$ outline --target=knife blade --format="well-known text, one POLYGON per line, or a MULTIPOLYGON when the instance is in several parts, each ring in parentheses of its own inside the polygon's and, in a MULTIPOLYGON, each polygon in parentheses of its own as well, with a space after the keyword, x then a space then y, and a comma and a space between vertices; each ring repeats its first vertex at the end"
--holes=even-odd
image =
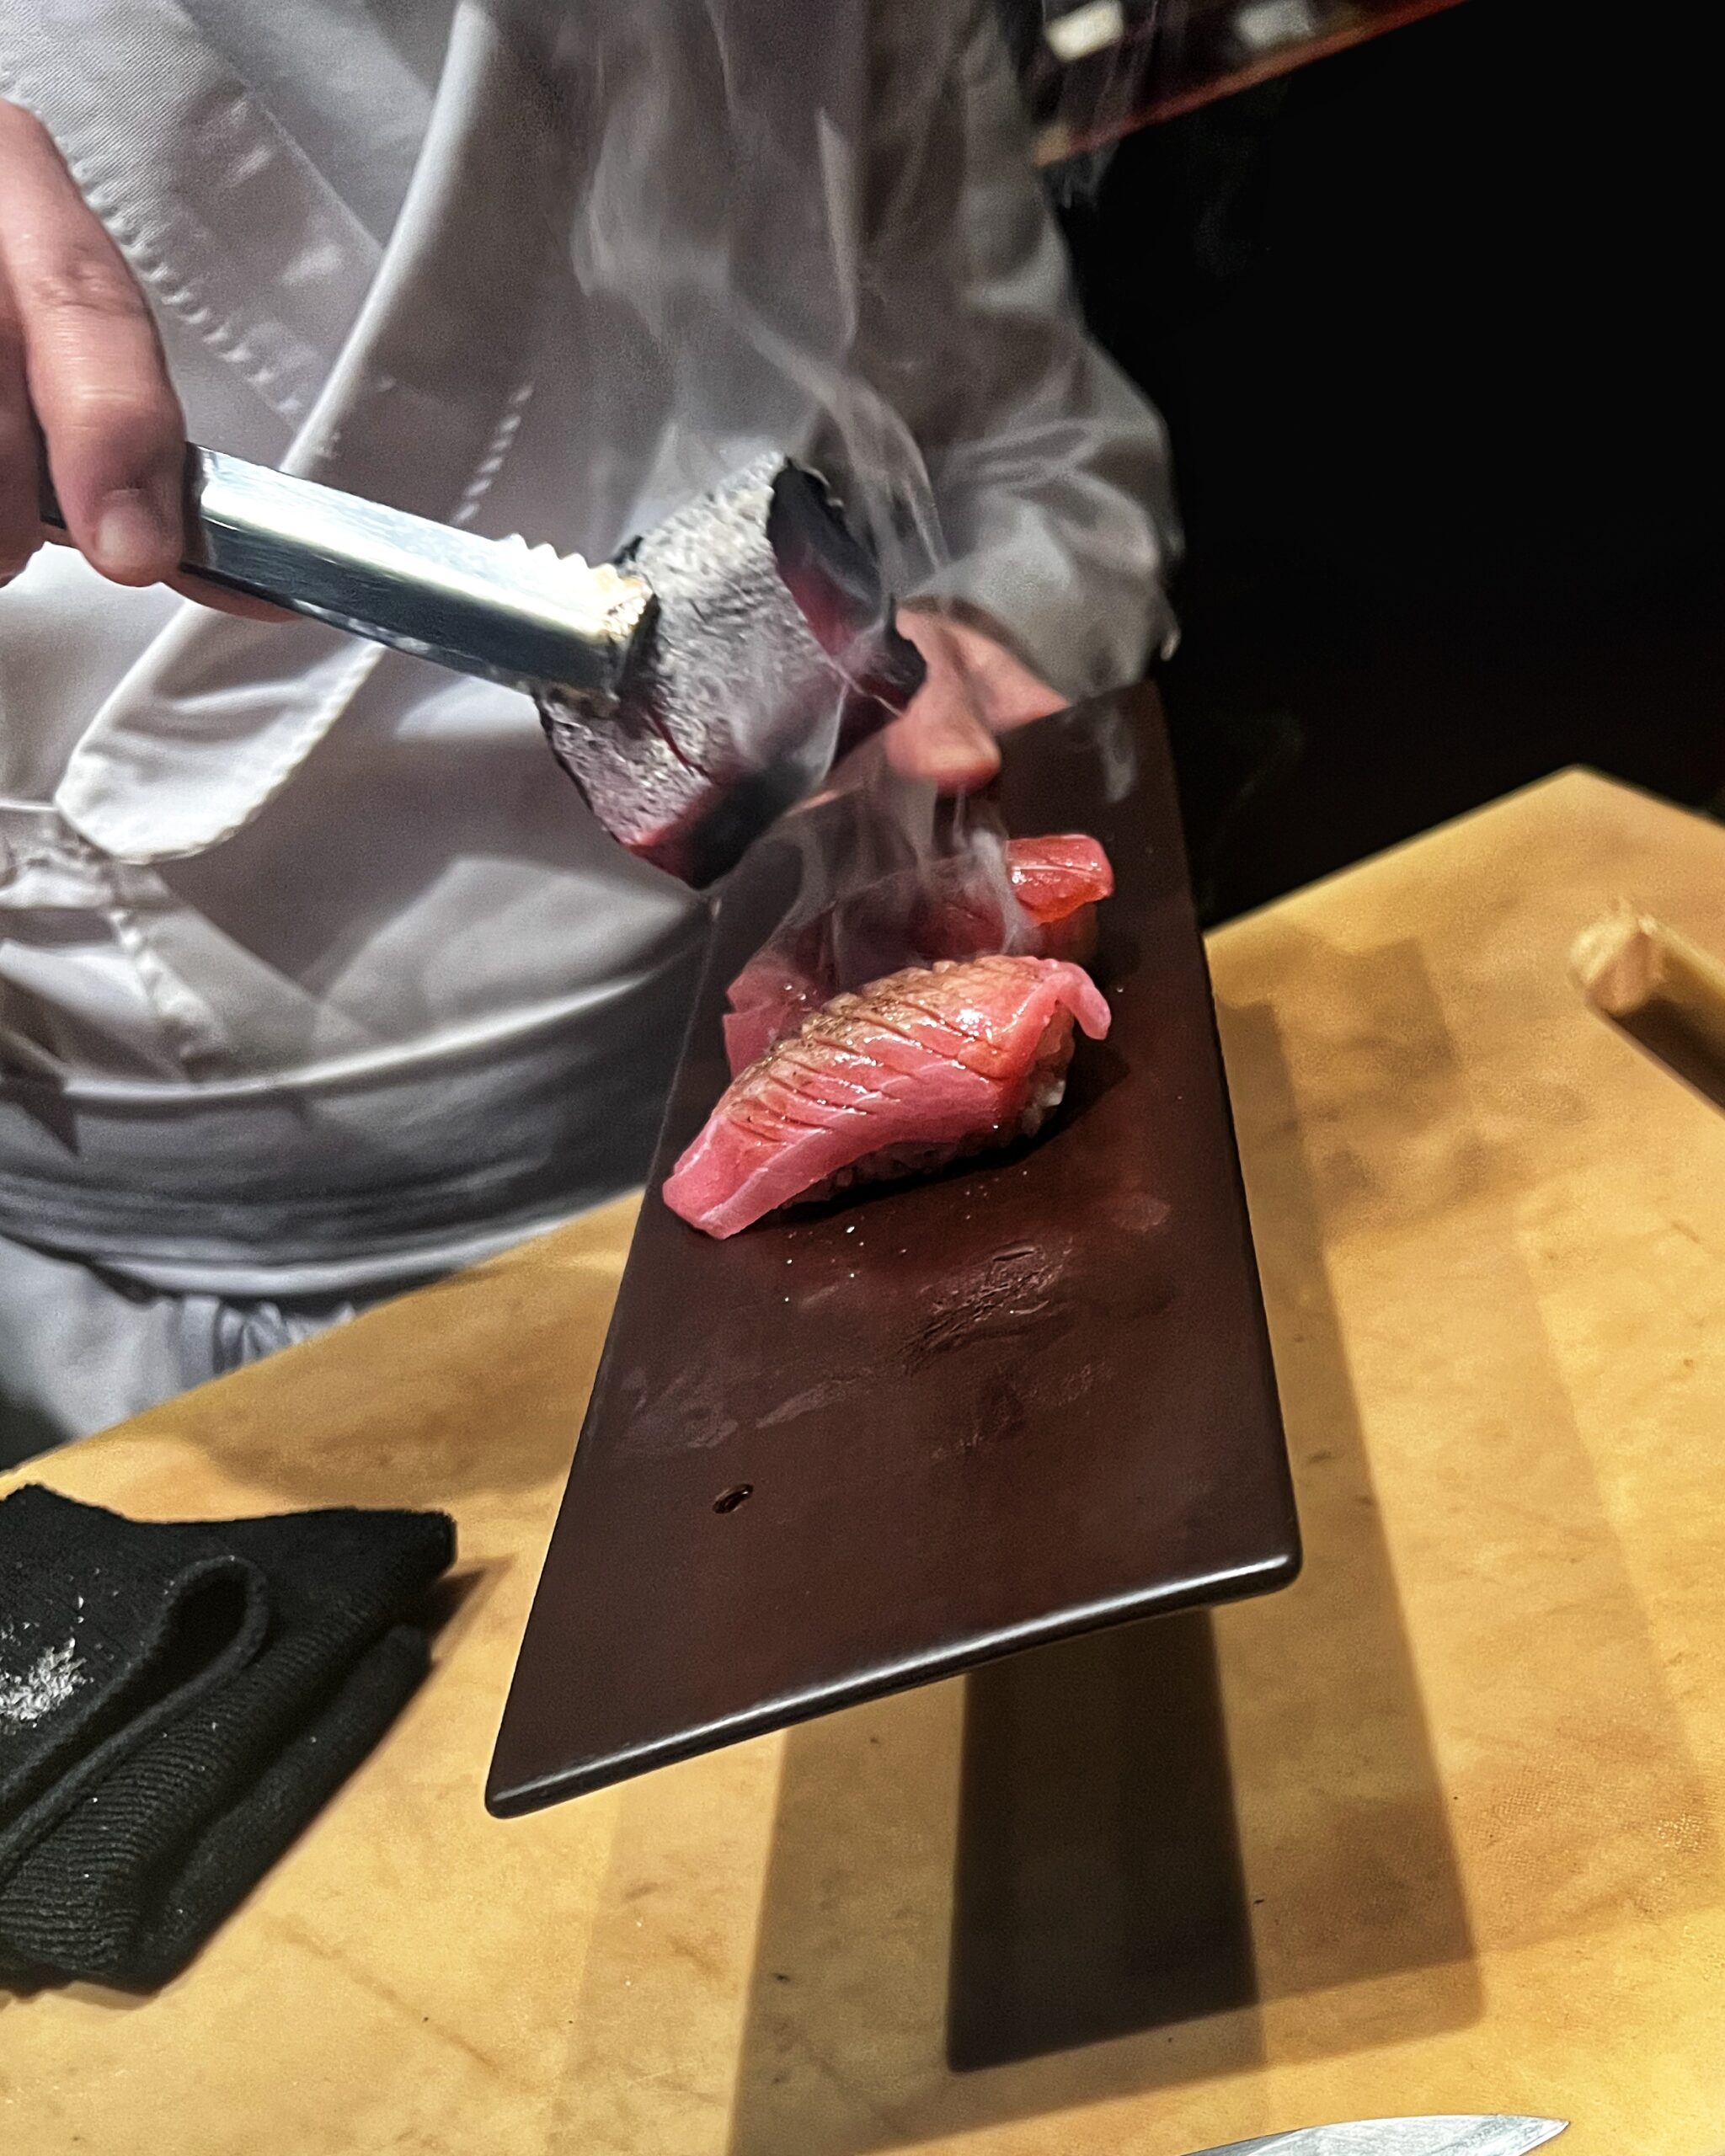
POLYGON ((1289 2131, 1242 2141, 1201 2152, 1199 2156, 1522 2156, 1565 2131, 1567 2121, 1535 2116, 1500 2115, 1438 2115, 1359 2121, 1289 2131))

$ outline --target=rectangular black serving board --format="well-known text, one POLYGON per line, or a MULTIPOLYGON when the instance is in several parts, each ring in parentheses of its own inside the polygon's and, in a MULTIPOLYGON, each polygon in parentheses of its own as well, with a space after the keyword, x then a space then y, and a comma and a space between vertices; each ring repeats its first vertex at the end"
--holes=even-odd
POLYGON ((1283 1587, 1299 1570, 1299 1533, 1203 947, 1189 891, 1168 754, 1153 696, 1133 692, 1084 705, 1007 738, 1000 800, 1011 832, 1090 831, 1104 842, 1118 876, 1093 969, 1114 1014, 1105 1043, 1079 1042, 1065 1102, 1036 1143, 916 1182, 775 1218, 723 1244, 696 1233, 665 1209, 658 1187, 726 1084, 721 1024, 726 985, 781 917, 790 855, 769 840, 727 885, 692 1024, 601 1363, 509 1695, 486 1794, 494 1812, 515 1815, 736 1740, 1087 1630, 1283 1587))

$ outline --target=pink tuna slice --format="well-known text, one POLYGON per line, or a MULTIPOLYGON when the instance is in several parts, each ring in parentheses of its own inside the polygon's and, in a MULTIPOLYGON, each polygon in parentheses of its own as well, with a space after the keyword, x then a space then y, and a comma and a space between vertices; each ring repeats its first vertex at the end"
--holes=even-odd
POLYGON ((1056 922, 1111 895, 1115 883, 1111 865, 1101 844, 1088 835, 1073 834, 1008 841, 1005 851, 1008 875, 1016 899, 1033 920, 1041 924, 1056 922))
MULTIPOLYGON (((884 963, 932 964, 943 959, 963 959, 999 949, 1008 936, 995 889, 980 882, 968 888, 964 879, 973 863, 949 860, 928 871, 927 888, 911 871, 840 902, 855 935, 883 951, 884 963)), ((1004 850, 1007 881, 1029 925, 1031 954, 1086 963, 1096 950, 1096 906, 1114 892, 1114 873, 1102 845, 1086 834, 1009 839, 1004 850)), ((832 963, 830 914, 810 921, 788 939, 776 939, 754 957, 729 986, 724 1030, 729 1070, 738 1076, 836 993, 840 985, 832 963)))
POLYGON ((1106 1035, 1111 1017, 1106 1000, 1084 971, 1066 961, 997 955, 905 971, 826 1004, 732 1083, 663 1187, 665 1202, 682 1218, 715 1238, 729 1238, 778 1208, 855 1181, 931 1171, 947 1160, 1033 1134, 1061 1097, 1075 1020, 1092 1039, 1106 1035))

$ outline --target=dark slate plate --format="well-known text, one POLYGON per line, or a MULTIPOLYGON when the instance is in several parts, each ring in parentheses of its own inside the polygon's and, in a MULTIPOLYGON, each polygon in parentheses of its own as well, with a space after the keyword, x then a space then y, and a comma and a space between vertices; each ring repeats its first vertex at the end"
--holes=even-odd
POLYGON ((782 849, 761 848, 729 886, 595 1386, 515 1674, 487 1789, 492 1811, 514 1815, 766 1730, 1087 1630, 1284 1586, 1300 1565, 1297 1524, 1204 955, 1191 902, 1166 745, 1152 697, 1133 694, 1085 706, 1010 738, 1001 800, 1012 832, 1087 830, 1104 841, 1118 873, 1095 969, 1115 1012, 1106 1043, 1080 1043, 1065 1104, 1035 1145, 934 1179, 767 1222, 721 1245, 677 1221, 656 1190, 726 1081, 719 1022, 726 985, 780 916, 788 865, 782 849))

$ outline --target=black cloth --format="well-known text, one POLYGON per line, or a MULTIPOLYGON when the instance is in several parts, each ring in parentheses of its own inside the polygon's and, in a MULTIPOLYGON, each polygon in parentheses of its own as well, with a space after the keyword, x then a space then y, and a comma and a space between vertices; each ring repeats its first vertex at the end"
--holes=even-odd
POLYGON ((443 1513, 334 1510, 211 1524, 141 1524, 29 1485, 0 1502, 0 1977, 16 1982, 77 1977, 142 1990, 176 1973, 373 1746, 425 1672, 429 1642, 414 1607, 454 1556, 454 1525, 443 1513))

